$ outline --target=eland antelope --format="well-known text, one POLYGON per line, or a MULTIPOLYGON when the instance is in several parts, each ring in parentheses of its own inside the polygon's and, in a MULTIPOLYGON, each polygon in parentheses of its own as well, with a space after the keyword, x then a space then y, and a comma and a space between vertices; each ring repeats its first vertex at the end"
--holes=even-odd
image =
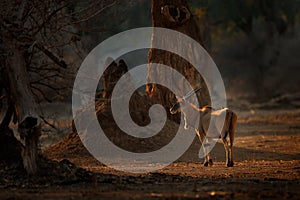
POLYGON ((170 110, 170 113, 173 114, 180 112, 182 112, 184 116, 184 129, 194 128, 197 135, 202 145, 205 155, 204 166, 212 165, 213 163, 208 152, 206 152, 206 148, 209 143, 210 138, 206 138, 207 133, 211 118, 213 115, 215 120, 210 124, 215 127, 212 129, 219 134, 218 138, 222 138, 222 139, 226 153, 226 164, 229 168, 233 166, 233 144, 235 131, 236 127, 237 117, 235 113, 231 110, 227 108, 215 109, 210 106, 203 106, 201 109, 186 100, 193 94, 201 89, 197 89, 190 92, 182 98, 177 97, 177 101, 170 110), (222 120, 218 120, 221 116, 225 117, 224 124, 218 124, 222 120), (221 131, 216 127, 223 127, 221 131), (196 125, 198 122, 198 128, 196 125))

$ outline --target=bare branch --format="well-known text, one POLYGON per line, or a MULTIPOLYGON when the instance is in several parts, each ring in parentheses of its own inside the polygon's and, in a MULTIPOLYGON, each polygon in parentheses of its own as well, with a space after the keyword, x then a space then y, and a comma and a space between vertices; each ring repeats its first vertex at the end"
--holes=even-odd
POLYGON ((96 16, 105 10, 115 5, 116 3, 116 1, 114 1, 114 2, 102 8, 96 12, 89 16, 84 19, 82 19, 71 23, 76 24, 81 23, 87 21, 96 16))
POLYGON ((39 27, 32 35, 35 36, 38 32, 42 31, 41 30, 52 18, 53 17, 61 10, 67 6, 67 4, 64 5, 60 7, 54 11, 48 16, 46 20, 43 21, 43 22, 39 27))
POLYGON ((58 128, 54 125, 49 122, 42 116, 39 117, 43 120, 44 123, 48 125, 54 129, 58 131, 58 128))
POLYGON ((39 85, 44 86, 52 90, 59 95, 60 95, 59 90, 65 89, 63 88, 57 88, 45 83, 41 82, 35 82, 37 83, 32 83, 31 86, 35 84, 35 85, 39 85))
POLYGON ((67 65, 65 61, 57 56, 54 52, 52 52, 48 49, 39 43, 35 43, 37 44, 35 46, 39 49, 52 60, 58 65, 62 67, 63 68, 67 68, 67 65))
POLYGON ((32 81, 29 83, 33 84, 38 83, 42 81, 48 80, 55 77, 59 77, 60 76, 57 72, 56 74, 54 74, 47 76, 41 76, 43 77, 37 80, 32 81))
POLYGON ((52 103, 52 100, 47 97, 47 95, 45 95, 45 93, 39 88, 32 85, 34 84, 31 84, 31 88, 39 92, 47 102, 52 103))
POLYGON ((78 11, 74 12, 69 15, 73 16, 77 16, 76 15, 78 16, 80 13, 84 13, 91 9, 96 7, 100 2, 101 4, 101 1, 95 1, 97 2, 93 3, 87 7, 78 11))

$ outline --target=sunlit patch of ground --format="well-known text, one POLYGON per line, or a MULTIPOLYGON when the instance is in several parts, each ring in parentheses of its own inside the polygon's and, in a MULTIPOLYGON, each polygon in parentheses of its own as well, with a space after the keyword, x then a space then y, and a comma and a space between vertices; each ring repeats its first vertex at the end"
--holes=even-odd
MULTIPOLYGON (((68 198, 79 199, 83 198, 90 199, 193 199, 201 198, 208 199, 218 198, 223 199, 298 199, 300 194, 299 188, 300 182, 300 110, 281 110, 255 111, 238 111, 239 118, 234 146, 234 167, 230 168, 225 166, 224 148, 221 142, 217 143, 210 156, 214 159, 214 166, 204 167, 201 160, 197 157, 200 146, 196 141, 190 149, 176 162, 160 170, 151 173, 141 174, 133 174, 117 171, 102 164, 91 156, 80 144, 80 139, 75 136, 69 138, 68 149, 58 145, 44 153, 52 159, 59 160, 66 158, 77 165, 95 173, 95 180, 91 182, 37 188, 12 189, 8 188, 0 192, 0 197, 15 197, 31 199, 35 197, 49 199, 59 199, 68 198)), ((122 159, 116 161, 122 163, 122 159)))

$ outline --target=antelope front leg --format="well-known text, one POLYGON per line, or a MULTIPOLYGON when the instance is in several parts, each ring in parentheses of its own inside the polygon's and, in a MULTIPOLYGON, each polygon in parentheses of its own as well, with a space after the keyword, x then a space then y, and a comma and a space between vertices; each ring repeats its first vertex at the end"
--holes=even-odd
POLYGON ((208 165, 212 166, 213 164, 213 162, 211 158, 210 159, 210 154, 206 152, 206 147, 210 145, 209 143, 205 143, 205 142, 201 145, 203 145, 204 153, 206 154, 204 162, 204 166, 207 167, 208 165))
POLYGON ((197 135, 201 144, 202 144, 205 156, 204 163, 205 164, 203 164, 206 168, 209 164, 210 166, 214 164, 213 163, 212 159, 210 159, 210 157, 209 153, 206 152, 206 146, 210 145, 209 144, 208 142, 205 142, 204 137, 205 139, 205 134, 198 130, 196 130, 197 135))

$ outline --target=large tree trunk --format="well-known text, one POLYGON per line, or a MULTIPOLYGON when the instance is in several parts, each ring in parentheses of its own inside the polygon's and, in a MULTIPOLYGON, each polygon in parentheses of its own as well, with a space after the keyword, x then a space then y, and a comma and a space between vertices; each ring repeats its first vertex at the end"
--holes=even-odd
MULTIPOLYGON (((184 0, 152 0, 152 22, 154 27, 161 27, 176 30, 189 36, 198 42, 203 46, 203 43, 200 36, 200 32, 196 23, 191 14, 186 1, 184 0), (176 16, 181 16, 180 12, 184 12, 181 18, 176 16)), ((160 63, 174 68, 187 78, 192 87, 202 87, 201 94, 198 94, 199 105, 205 105, 210 104, 210 100, 207 88, 202 77, 191 64, 182 58, 172 53, 156 49, 150 49, 149 54, 149 68, 147 76, 147 80, 154 80, 163 79, 169 81, 173 85, 180 91, 183 84, 178 80, 174 80, 170 79, 170 75, 161 73, 161 69, 155 67, 150 63, 160 63)), ((146 85, 146 91, 149 96, 157 102, 160 103, 168 109, 175 102, 175 96, 166 88, 159 85, 151 84, 146 85)), ((163 43, 163 38, 157 36, 153 31, 152 42, 155 43, 163 43)))
POLYGON ((22 152, 23 164, 25 169, 27 170, 28 174, 35 174, 38 169, 37 165, 38 159, 38 141, 40 134, 40 120, 37 107, 37 104, 31 91, 28 72, 27 72, 23 48, 16 43, 12 42, 8 42, 9 47, 12 55, 8 57, 6 65, 9 80, 11 97, 18 123, 18 130, 21 138, 24 145, 22 152))
POLYGON ((22 163, 21 150, 22 146, 20 142, 14 137, 14 133, 13 132, 9 127, 10 122, 13 115, 13 109, 14 111, 13 105, 9 104, 3 119, 0 125, 0 161, 2 161, 7 164, 5 165, 17 167, 22 167, 22 163))

